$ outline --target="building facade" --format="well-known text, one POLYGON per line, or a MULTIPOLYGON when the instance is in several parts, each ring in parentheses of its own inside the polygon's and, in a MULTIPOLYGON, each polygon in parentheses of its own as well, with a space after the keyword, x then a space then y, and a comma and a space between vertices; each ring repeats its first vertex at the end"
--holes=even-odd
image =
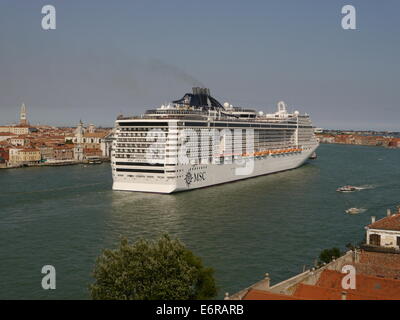
POLYGON ((366 227, 366 242, 367 246, 373 246, 385 248, 390 248, 400 250, 400 212, 394 213, 396 214, 391 214, 391 212, 388 208, 387 216, 381 219, 376 221, 374 216, 372 219, 371 224, 366 227))

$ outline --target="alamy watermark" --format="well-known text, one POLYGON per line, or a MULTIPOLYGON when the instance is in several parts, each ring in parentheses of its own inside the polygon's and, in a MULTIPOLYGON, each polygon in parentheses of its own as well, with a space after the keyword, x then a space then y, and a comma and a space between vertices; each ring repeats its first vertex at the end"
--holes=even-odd
MULTIPOLYGON (((41 13, 45 16, 42 17, 41 24, 43 30, 56 30, 56 11, 55 6, 51 5, 46 5, 42 7, 41 13)), ((356 30, 356 8, 352 5, 346 5, 342 7, 341 12, 344 15, 341 20, 341 25, 344 30, 356 30)))
POLYGON ((46 275, 42 278, 41 285, 44 290, 52 290, 56 289, 56 270, 54 266, 50 265, 46 265, 42 267, 41 273, 46 275))
POLYGON ((346 265, 342 267, 342 273, 346 273, 346 274, 342 279, 341 283, 342 289, 346 290, 351 289, 356 289, 356 270, 354 266, 350 265, 346 265))
POLYGON ((52 5, 46 5, 42 7, 41 13, 45 15, 42 17, 41 24, 43 30, 55 30, 56 28, 56 10, 54 6, 52 5))

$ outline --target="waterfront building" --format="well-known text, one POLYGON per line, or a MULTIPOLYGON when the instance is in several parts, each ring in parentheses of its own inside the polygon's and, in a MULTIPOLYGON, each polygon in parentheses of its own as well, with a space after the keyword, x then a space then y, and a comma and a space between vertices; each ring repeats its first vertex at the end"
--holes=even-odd
POLYGON ((1 146, 0 147, 0 168, 4 168, 8 166, 7 165, 9 158, 9 153, 8 149, 1 146))
POLYGON ((83 149, 84 158, 86 159, 93 158, 101 158, 103 155, 103 153, 101 149, 95 148, 87 148, 83 149))
POLYGON ((400 250, 399 246, 400 228, 400 211, 392 215, 389 210, 386 217, 376 221, 372 216, 372 223, 366 227, 366 243, 348 252, 327 264, 323 264, 305 271, 293 277, 271 286, 268 274, 260 281, 232 295, 226 294, 225 299, 234 300, 392 300, 400 300, 400 250), (343 270, 348 270, 353 267, 356 285, 352 288, 343 288, 343 278, 349 274, 343 270))
POLYGON ((70 161, 74 160, 74 147, 75 146, 66 144, 67 145, 58 146, 54 147, 53 150, 53 159, 56 161, 70 161))
POLYGON ((387 216, 377 221, 372 217, 371 224, 366 227, 366 245, 381 248, 390 248, 400 250, 400 212, 392 214, 388 208, 387 216))
POLYGON ((74 147, 74 159, 77 161, 83 161, 84 159, 84 150, 81 144, 75 144, 74 147))
POLYGON ((37 147, 40 151, 41 157, 41 161, 44 162, 51 160, 53 160, 54 156, 54 151, 53 147, 49 146, 45 144, 44 144, 37 147))
POLYGON ((40 162, 41 158, 40 150, 38 149, 32 148, 14 147, 9 149, 9 161, 11 165, 16 166, 23 165, 36 164, 40 162))
POLYGON ((103 154, 106 158, 110 158, 111 156, 113 143, 115 135, 115 127, 112 131, 107 134, 101 142, 101 147, 100 145, 103 154))
POLYGON ((392 148, 400 148, 400 138, 392 138, 391 141, 390 141, 388 146, 392 148))
POLYGON ((400 138, 397 138, 390 135, 379 135, 366 132, 358 132, 344 134, 343 132, 325 132, 323 133, 317 133, 318 138, 321 143, 326 143, 349 144, 355 145, 376 146, 380 146, 394 148, 400 148, 400 138))

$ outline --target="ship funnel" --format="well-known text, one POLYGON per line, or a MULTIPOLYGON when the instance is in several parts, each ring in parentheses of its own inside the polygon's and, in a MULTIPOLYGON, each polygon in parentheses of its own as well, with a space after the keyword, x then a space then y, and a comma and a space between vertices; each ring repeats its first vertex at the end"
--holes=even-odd
POLYGON ((193 87, 192 90, 193 94, 196 95, 205 95, 209 96, 210 94, 210 90, 207 88, 193 87))
POLYGON ((201 106, 205 106, 209 103, 207 103, 207 99, 210 95, 210 90, 207 88, 193 87, 192 89, 194 97, 195 96, 196 96, 201 106))

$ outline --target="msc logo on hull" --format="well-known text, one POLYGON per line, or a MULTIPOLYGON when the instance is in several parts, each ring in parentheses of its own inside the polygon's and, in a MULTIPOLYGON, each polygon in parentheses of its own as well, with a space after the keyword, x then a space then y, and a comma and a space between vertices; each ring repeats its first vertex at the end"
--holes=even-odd
POLYGON ((202 172, 192 173, 189 171, 188 171, 184 179, 187 186, 188 187, 190 187, 191 184, 197 182, 205 181, 206 179, 206 172, 202 172))

